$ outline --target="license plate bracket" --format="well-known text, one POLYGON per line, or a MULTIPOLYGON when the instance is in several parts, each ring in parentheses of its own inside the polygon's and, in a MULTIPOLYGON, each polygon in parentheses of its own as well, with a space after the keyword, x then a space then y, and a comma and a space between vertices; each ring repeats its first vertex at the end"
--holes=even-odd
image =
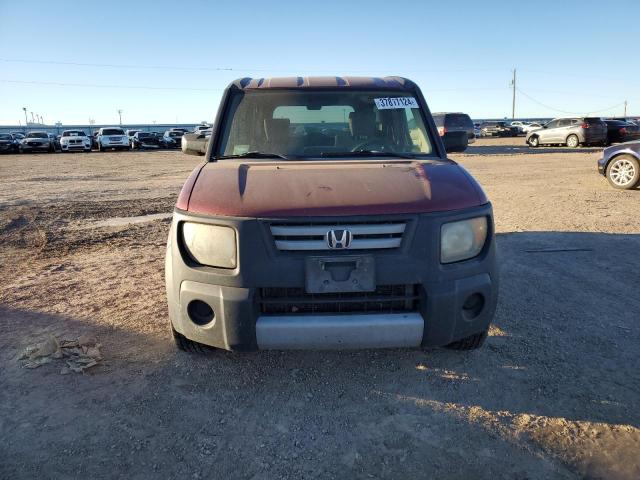
POLYGON ((308 257, 305 262, 305 288, 307 293, 337 293, 360 292, 375 292, 375 262, 373 256, 367 255, 360 256, 320 257, 308 257))

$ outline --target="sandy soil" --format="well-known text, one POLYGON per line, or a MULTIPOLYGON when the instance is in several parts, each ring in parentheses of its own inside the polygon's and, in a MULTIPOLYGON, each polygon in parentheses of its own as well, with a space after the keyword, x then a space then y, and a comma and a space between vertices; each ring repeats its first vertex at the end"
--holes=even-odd
POLYGON ((640 479, 640 328, 638 323, 640 270, 640 191, 615 191, 595 172, 596 149, 525 149, 522 139, 486 139, 455 157, 482 182, 495 207, 502 278, 501 297, 492 333, 483 349, 465 354, 446 350, 408 351, 216 353, 205 358, 177 352, 169 339, 163 281, 163 260, 168 218, 128 225, 113 223, 112 218, 170 212, 184 179, 199 160, 176 152, 0 156, 0 478, 498 478, 521 479, 573 478, 640 479), (16 359, 27 346, 51 334, 70 339, 86 333, 99 338, 106 361, 84 374, 60 375, 59 363, 27 371, 16 359))

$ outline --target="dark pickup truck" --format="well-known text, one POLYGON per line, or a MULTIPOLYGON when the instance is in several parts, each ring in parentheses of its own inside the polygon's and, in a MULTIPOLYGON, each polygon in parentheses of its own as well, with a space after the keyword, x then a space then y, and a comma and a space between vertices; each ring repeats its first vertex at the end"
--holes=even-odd
MULTIPOLYGON (((179 195, 168 239, 165 270, 169 315, 176 345, 183 350, 200 351, 209 347, 245 351, 261 349, 322 349, 447 346, 460 350, 481 347, 495 311, 498 285, 492 206, 480 186, 463 167, 449 159, 421 91, 412 81, 398 77, 292 77, 282 78, 238 79, 225 90, 205 156, 206 161, 192 172, 179 195)), ((201 154, 201 145, 185 146, 185 153, 201 154)))

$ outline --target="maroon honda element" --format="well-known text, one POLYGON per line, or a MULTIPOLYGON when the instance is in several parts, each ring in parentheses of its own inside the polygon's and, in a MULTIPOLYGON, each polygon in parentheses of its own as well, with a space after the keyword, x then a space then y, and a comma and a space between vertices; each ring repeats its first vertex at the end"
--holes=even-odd
POLYGON ((264 349, 331 349, 448 346, 459 350, 481 347, 495 311, 498 287, 492 207, 480 186, 464 168, 448 158, 424 98, 415 83, 401 77, 291 77, 236 80, 225 90, 207 149, 206 162, 193 171, 179 195, 168 240, 166 259, 166 289, 173 335, 179 349, 198 352, 210 347, 241 351, 264 349))

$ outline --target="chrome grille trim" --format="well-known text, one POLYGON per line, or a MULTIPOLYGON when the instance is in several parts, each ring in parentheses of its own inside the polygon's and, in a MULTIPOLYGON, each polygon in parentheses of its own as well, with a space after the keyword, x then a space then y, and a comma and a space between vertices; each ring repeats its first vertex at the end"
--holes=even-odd
POLYGON ((398 248, 401 244, 403 235, 405 231, 407 221, 400 222, 361 223, 339 224, 271 224, 270 229, 277 249, 281 251, 313 251, 334 250, 329 247, 326 237, 331 230, 348 230, 354 236, 349 247, 341 250, 369 250, 398 248))

